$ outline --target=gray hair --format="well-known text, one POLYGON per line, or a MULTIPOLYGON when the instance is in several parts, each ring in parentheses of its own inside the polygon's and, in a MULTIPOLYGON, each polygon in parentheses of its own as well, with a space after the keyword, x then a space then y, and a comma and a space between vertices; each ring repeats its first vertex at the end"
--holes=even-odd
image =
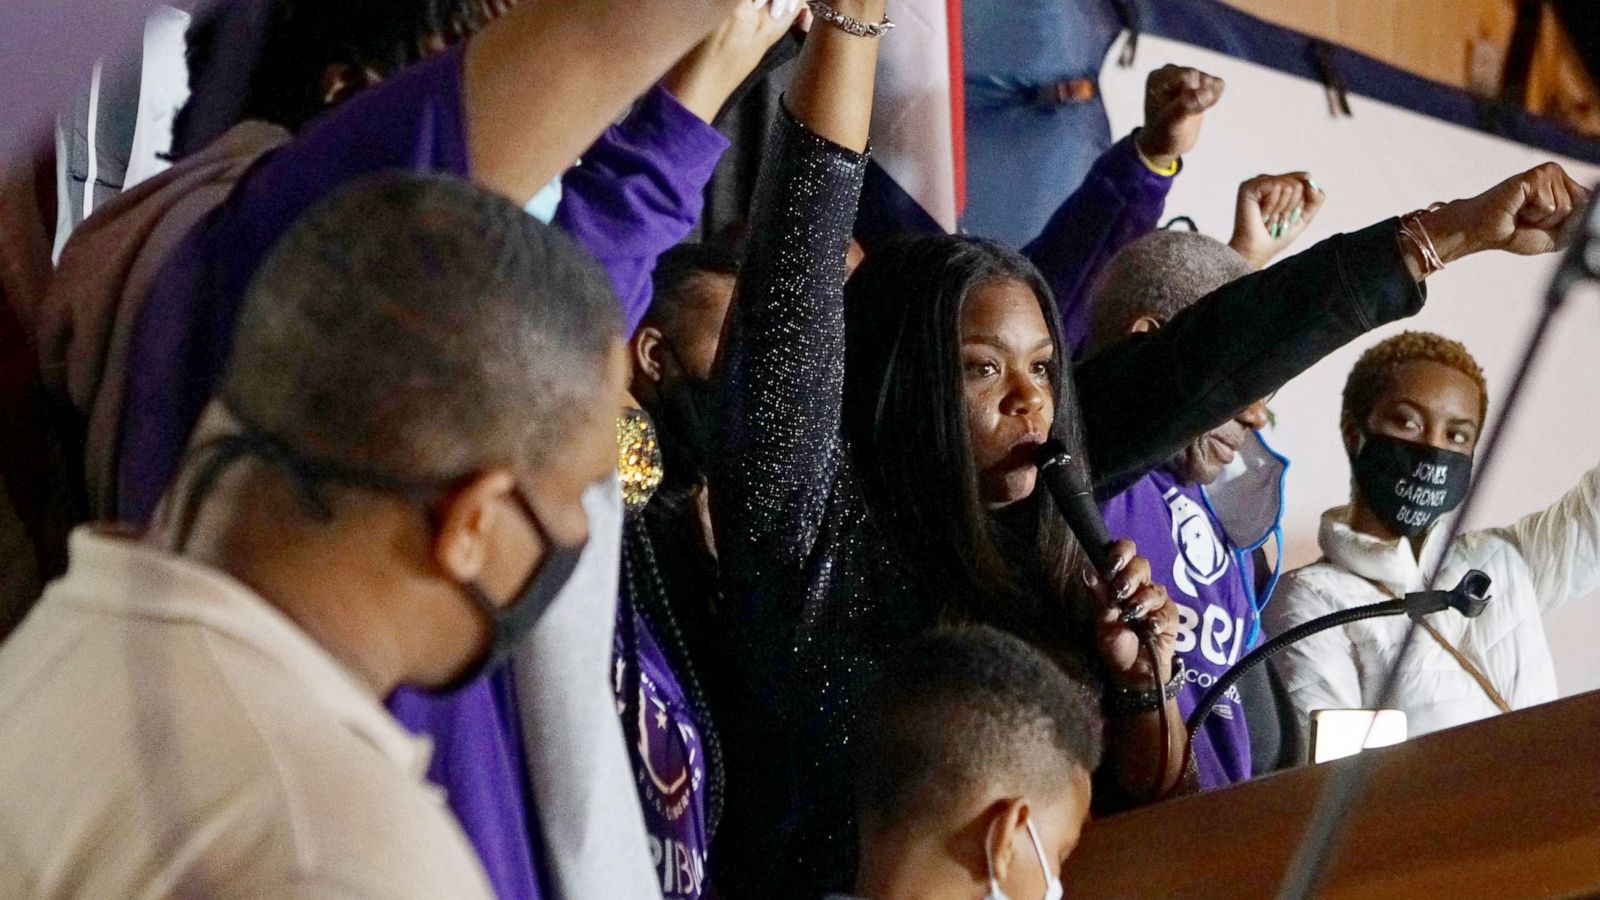
POLYGON ((620 307, 602 271, 575 243, 499 196, 459 180, 384 172, 343 189, 302 217, 272 249, 247 290, 221 395, 243 420, 307 453, 416 480, 449 479, 498 465, 537 464, 556 449, 567 428, 585 411, 603 382, 606 358, 621 333, 620 307))
POLYGON ((1094 292, 1091 347, 1097 350, 1122 339, 1127 329, 1138 318, 1147 316, 1163 323, 1217 289, 1255 270, 1229 245, 1192 231, 1157 231, 1127 246, 1113 259, 1101 277, 1094 292))

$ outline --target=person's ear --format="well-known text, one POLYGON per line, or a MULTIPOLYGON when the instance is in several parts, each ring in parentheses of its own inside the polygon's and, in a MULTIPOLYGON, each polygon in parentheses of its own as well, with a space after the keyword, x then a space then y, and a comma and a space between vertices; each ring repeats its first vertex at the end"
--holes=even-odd
POLYGON ((1153 332, 1161 327, 1160 321, 1149 315, 1141 315, 1134 319, 1129 325, 1127 329, 1129 334, 1133 334, 1153 332))
POLYGON ((1354 460, 1361 448, 1363 435, 1359 426, 1353 420, 1341 423, 1341 435, 1348 459, 1354 460))
POLYGON ((638 328, 630 341, 630 354, 633 367, 637 373, 653 384, 660 384, 664 377, 664 337, 661 331, 654 326, 645 325, 638 328))
POLYGON ((433 537, 433 550, 436 562, 451 580, 461 583, 479 580, 489 560, 499 517, 507 513, 506 499, 515 488, 515 479, 509 471, 493 470, 476 476, 446 497, 436 509, 436 531, 433 537))
POLYGON ((382 78, 377 71, 369 67, 343 63, 336 63, 325 67, 322 80, 322 99, 325 106, 330 107, 337 105, 363 89, 380 83, 382 78))
POLYGON ((1017 859, 1017 839, 1025 830, 1031 812, 1026 799, 1018 797, 999 801, 990 807, 990 820, 985 837, 985 851, 991 867, 990 876, 998 883, 1004 883, 1017 859))
POLYGON ((1260 400, 1247 407, 1235 418, 1253 430, 1258 431, 1266 427, 1271 421, 1271 414, 1267 402, 1264 400, 1260 400))

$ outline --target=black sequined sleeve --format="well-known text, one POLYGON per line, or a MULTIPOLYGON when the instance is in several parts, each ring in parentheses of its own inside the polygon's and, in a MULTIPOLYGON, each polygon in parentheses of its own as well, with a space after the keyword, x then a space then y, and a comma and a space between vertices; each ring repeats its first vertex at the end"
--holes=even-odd
POLYGON ((756 192, 747 248, 722 348, 720 422, 721 452, 710 468, 719 555, 726 570, 777 565, 792 570, 804 565, 816 540, 842 459, 840 424, 843 389, 844 342, 843 287, 846 253, 868 159, 811 133, 781 104, 756 192))

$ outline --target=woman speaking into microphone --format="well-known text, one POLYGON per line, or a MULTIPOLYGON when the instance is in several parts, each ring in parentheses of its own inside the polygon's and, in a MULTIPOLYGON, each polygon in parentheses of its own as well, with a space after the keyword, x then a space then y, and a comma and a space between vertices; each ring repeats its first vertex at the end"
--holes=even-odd
MULTIPOLYGON (((748 245, 723 341, 718 379, 720 444, 707 479, 722 578, 719 615, 730 675, 714 688, 728 774, 727 813, 719 839, 718 888, 728 896, 806 897, 850 887, 855 845, 851 734, 862 698, 892 648, 947 621, 976 622, 1010 631, 1103 686, 1108 742, 1095 800, 1139 801, 1170 794, 1182 779, 1186 743, 1171 681, 1176 609, 1125 540, 1112 550, 1113 583, 1099 585, 1039 483, 1033 454, 1049 437, 1059 439, 1102 487, 1139 475, 1366 330, 1419 311, 1432 261, 1490 249, 1553 250, 1565 212, 1520 225, 1529 192, 1565 175, 1541 169, 1429 214, 1432 255, 1402 242, 1395 219, 1337 237, 1221 289, 1152 333, 1123 342, 1070 370, 1051 291, 1027 259, 993 242, 956 235, 903 239, 875 248, 845 284, 845 258, 864 175, 878 45, 888 39, 883 0, 819 0, 795 81, 782 102, 756 195, 748 245), (1155 665, 1140 644, 1145 629, 1154 635, 1155 665)), ((1070 836, 1040 825, 1043 852, 1058 865, 1070 850, 1070 836)), ((1021 820, 1004 836, 1018 853, 1035 851, 1021 820)))

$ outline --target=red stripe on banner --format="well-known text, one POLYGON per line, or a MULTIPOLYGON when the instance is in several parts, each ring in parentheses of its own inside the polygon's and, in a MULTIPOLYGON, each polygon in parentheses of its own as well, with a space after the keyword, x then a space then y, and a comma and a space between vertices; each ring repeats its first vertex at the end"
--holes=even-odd
POLYGON ((962 44, 962 0, 946 0, 949 61, 952 145, 955 201, 957 215, 963 214, 966 204, 966 163, 964 122, 964 62, 962 44))

